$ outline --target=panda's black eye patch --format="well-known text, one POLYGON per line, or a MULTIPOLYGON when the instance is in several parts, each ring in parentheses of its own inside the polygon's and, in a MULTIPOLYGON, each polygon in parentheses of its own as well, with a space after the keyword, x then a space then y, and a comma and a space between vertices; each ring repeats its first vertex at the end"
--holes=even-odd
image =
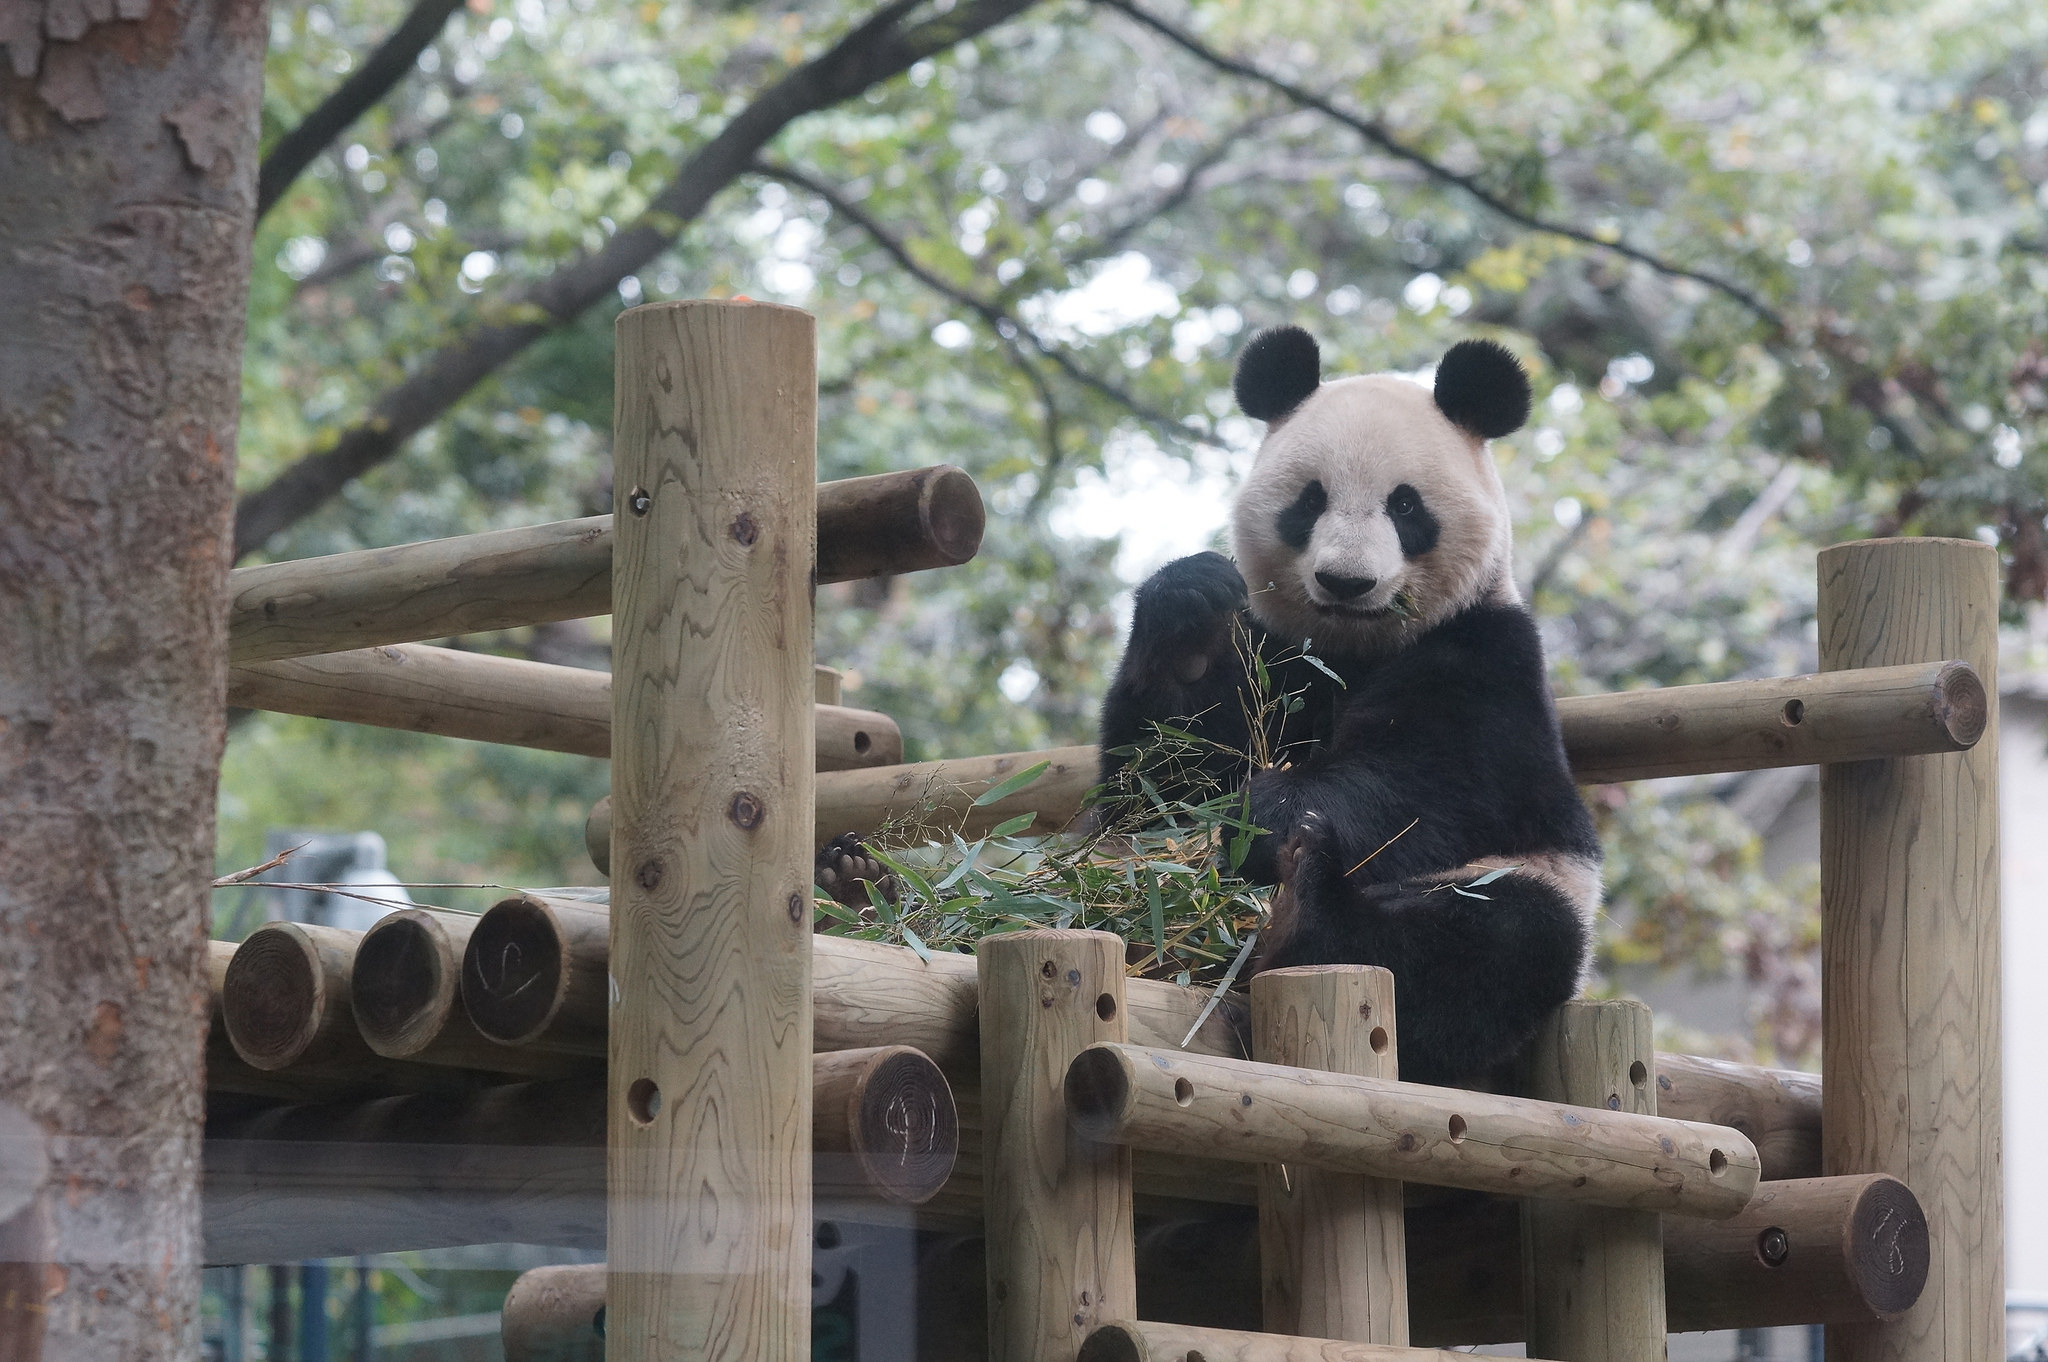
POLYGON ((1394 525, 1404 556, 1412 559, 1430 552, 1439 540, 1440 525, 1426 507, 1419 493, 1411 485, 1401 484, 1390 493, 1385 504, 1387 512, 1394 525))
POLYGON ((1327 508, 1327 495, 1321 482, 1313 480, 1305 485, 1292 504, 1280 513, 1276 520, 1276 530, 1283 543, 1296 550, 1305 548, 1311 536, 1315 523, 1327 508))

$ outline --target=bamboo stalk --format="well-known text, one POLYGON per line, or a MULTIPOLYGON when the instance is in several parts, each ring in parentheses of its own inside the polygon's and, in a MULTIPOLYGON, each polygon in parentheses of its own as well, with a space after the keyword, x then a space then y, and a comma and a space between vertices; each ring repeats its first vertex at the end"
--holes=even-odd
POLYGON ((1758 1161, 1749 1140, 1734 1130, 1624 1112, 1560 1107, 1547 1102, 1332 1073, 1321 1073, 1134 1045, 1097 1044, 1078 1055, 1065 1081, 1070 1119, 1086 1135, 1170 1154, 1285 1163, 1501 1194, 1552 1197, 1592 1204, 1718 1218, 1734 1215, 1747 1202, 1757 1182, 1758 1161))
MULTIPOLYGON (((230 669, 228 703, 232 706, 304 715, 373 726, 602 758, 612 755, 612 679, 609 673, 418 644, 392 645, 240 665, 230 669)), ((894 720, 872 711, 820 704, 814 708, 818 770, 837 770, 901 762, 903 738, 894 720)))
MULTIPOLYGON (((236 569, 230 579, 230 661, 239 664, 453 636, 612 613, 613 516, 597 517, 236 569)), ((943 465, 817 485, 817 582, 835 582, 956 565, 970 560, 978 550, 986 517, 973 480, 958 468, 943 465)))
MULTIPOLYGON (((1524 1311, 1530 1352, 1586 1362, 1664 1362, 1668 1350, 1661 1218, 1653 1211, 1599 1207, 1533 1198, 1523 1204, 1524 1311)), ((1525 1056, 1523 1090, 1535 1098, 1598 1110, 1656 1116, 1656 1089, 1649 1069, 1654 1060, 1651 1009, 1633 1000, 1573 1001, 1547 1018, 1525 1056)))

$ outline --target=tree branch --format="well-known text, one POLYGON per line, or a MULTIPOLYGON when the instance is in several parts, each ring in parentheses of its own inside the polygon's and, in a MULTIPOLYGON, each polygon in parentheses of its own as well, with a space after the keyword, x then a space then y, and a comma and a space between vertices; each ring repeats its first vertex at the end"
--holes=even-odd
POLYGON ((857 205, 830 186, 789 165, 759 159, 753 167, 760 173, 806 191, 824 201, 832 210, 860 228, 909 275, 930 290, 978 316, 1008 346, 1021 342, 1077 383, 1114 402, 1176 440, 1190 439, 1188 428, 1170 416, 1140 401, 1121 387, 1084 369, 1061 347, 1049 342, 1002 307, 944 279, 915 259, 906 246, 857 205))
POLYGON ((984 32, 1029 7, 1033 0, 966 0, 949 12, 907 27, 902 22, 920 0, 891 0, 827 50, 771 85, 689 158, 643 214, 593 253, 569 260, 553 273, 517 289, 463 335, 429 356, 414 373, 378 400, 367 417, 342 431, 330 447, 302 458, 238 505, 235 554, 246 555, 335 495, 348 482, 394 456, 406 440, 439 417, 503 364, 610 293, 621 278, 647 265, 702 213, 712 197, 746 171, 758 151, 792 122, 807 114, 834 106, 922 60, 984 32))
POLYGON ((383 99, 414 64, 422 51, 440 34, 450 16, 464 0, 420 0, 403 22, 380 44, 360 68, 297 125, 276 142, 260 163, 256 217, 259 222, 317 155, 354 122, 383 99))
POLYGON ((1728 297, 1779 332, 1787 329, 1784 318, 1749 289, 1716 275, 1680 266, 1639 248, 1604 239, 1587 230, 1543 217, 1518 207, 1485 187, 1475 177, 1456 172, 1399 139, 1383 124, 1342 109, 1327 98, 1244 61, 1221 54, 1192 34, 1126 0, 1093 0, 1098 5, 1123 14, 1216 69, 1265 86, 1293 102, 1331 118, 1390 155, 1417 167, 1429 178, 1462 191, 1498 215, 1525 228, 1566 239, 1640 263, 1667 276, 1692 280, 1728 297))

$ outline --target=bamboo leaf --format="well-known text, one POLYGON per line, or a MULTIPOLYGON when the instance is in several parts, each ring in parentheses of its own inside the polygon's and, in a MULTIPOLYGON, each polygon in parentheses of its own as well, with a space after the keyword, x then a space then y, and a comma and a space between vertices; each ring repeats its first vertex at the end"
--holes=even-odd
POLYGON ((1040 762, 1011 776, 984 792, 973 801, 971 807, 977 808, 989 806, 1011 796, 1026 787, 1045 773, 1051 764, 1049 760, 1040 762))

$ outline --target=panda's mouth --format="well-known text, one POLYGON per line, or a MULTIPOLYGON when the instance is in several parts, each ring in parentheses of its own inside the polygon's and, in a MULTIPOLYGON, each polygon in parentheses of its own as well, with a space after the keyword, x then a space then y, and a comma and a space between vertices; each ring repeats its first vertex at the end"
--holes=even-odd
POLYGON ((1396 606, 1392 603, 1376 607, 1340 602, 1327 603, 1311 599, 1311 603, 1319 613, 1351 619, 1375 619, 1389 617, 1399 613, 1396 606))

